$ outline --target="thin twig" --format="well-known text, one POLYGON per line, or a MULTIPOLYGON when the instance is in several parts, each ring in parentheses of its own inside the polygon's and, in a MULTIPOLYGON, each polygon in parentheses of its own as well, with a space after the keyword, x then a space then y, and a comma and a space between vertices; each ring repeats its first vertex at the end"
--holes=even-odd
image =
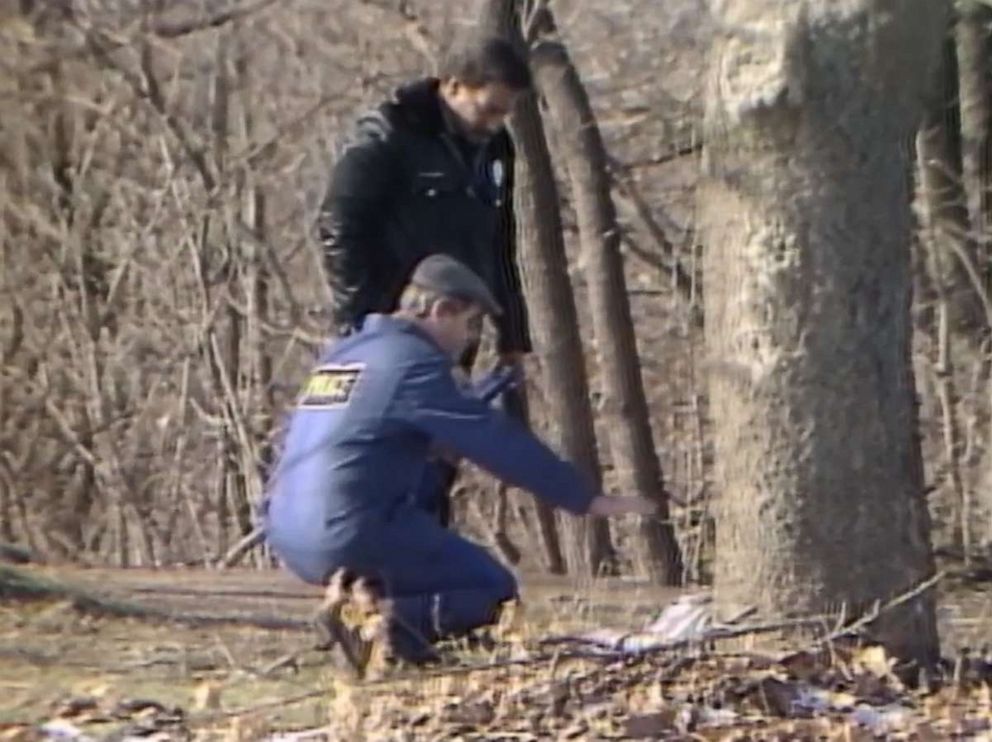
POLYGON ((818 646, 829 643, 837 639, 857 633, 876 620, 883 614, 914 599, 934 586, 944 578, 947 574, 945 570, 941 570, 915 587, 884 604, 876 602, 872 609, 857 619, 839 628, 816 641, 814 646, 818 646))
POLYGON ((149 26, 148 31, 156 36, 163 38, 173 39, 189 35, 196 32, 217 28, 248 17, 276 4, 277 0, 259 0, 255 3, 242 7, 230 8, 207 17, 170 22, 164 21, 159 21, 149 26))
POLYGON ((249 715, 275 708, 283 708, 317 698, 328 695, 328 690, 320 689, 288 697, 266 702, 243 708, 224 711, 218 711, 191 716, 186 723, 191 726, 208 724, 220 721, 249 715))

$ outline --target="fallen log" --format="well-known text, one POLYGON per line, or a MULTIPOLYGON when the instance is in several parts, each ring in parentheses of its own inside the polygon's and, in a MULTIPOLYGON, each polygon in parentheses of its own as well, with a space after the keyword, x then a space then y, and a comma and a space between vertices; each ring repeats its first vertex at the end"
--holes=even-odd
POLYGON ((255 613, 190 613, 143 605, 133 602, 114 598, 34 573, 29 569, 0 564, 0 602, 16 600, 27 601, 59 601, 68 602, 78 611, 100 616, 177 623, 195 627, 229 624, 271 630, 296 631, 307 631, 311 629, 310 621, 255 613))
POLYGON ((41 561, 28 549, 24 547, 6 542, 0 542, 0 563, 5 562, 17 564, 24 564, 41 561))

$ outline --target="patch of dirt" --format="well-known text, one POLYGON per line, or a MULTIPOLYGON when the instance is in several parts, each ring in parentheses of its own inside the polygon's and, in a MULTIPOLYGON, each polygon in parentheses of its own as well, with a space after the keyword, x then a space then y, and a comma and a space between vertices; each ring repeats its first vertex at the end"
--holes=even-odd
MULTIPOLYGON (((432 672, 409 672, 378 682, 357 684, 338 668, 335 656, 311 650, 312 637, 305 631, 274 631, 229 624, 198 627, 165 622, 86 615, 68 601, 8 602, 0 606, 0 740, 35 740, 43 723, 66 738, 116 740, 138 737, 165 740, 261 740, 280 732, 286 740, 591 739, 744 739, 745 732, 766 739, 872 739, 867 723, 891 725, 887 739, 992 739, 984 722, 992 711, 992 697, 980 661, 948 668, 948 688, 940 693, 908 691, 890 674, 891 664, 878 649, 836 648, 831 656, 772 657, 745 653, 661 653, 637 659, 555 657, 536 647, 539 638, 585 628, 638 626, 679 593, 618 580, 593 585, 535 578, 525 582, 525 622, 490 649, 449 647, 449 659, 461 665, 432 672)), ((143 607, 205 615, 293 617, 302 625, 320 593, 279 572, 180 570, 72 570, 45 568, 32 572, 143 607)), ((964 626, 975 636, 987 637, 992 601, 986 591, 958 588, 962 601, 944 601, 943 624, 964 626)))
MULTIPOLYGON (((157 729, 163 739, 209 738, 212 733, 228 735, 233 724, 246 739, 256 739, 267 730, 325 727, 334 693, 334 678, 341 674, 335 657, 311 649, 312 637, 304 626, 321 593, 280 571, 131 570, 31 567, 30 575, 82 589, 104 599, 172 614, 293 619, 301 629, 276 631, 224 623, 202 627, 135 618, 115 618, 78 612, 70 600, 10 601, 0 606, 0 740, 51 721, 85 731, 95 739, 116 739, 157 729)), ((584 586, 536 579, 525 591, 534 603, 530 620, 562 630, 605 622, 616 627, 642 622, 676 592, 614 583, 584 586)))

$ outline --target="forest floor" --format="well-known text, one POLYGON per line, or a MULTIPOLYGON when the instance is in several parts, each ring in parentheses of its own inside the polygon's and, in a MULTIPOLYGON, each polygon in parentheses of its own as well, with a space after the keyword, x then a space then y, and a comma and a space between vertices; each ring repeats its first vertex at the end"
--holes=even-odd
MULTIPOLYGON (((72 599, 6 600, 0 604, 0 740, 64 739, 91 740, 310 740, 687 739, 992 739, 992 668, 981 663, 951 662, 943 688, 907 689, 899 682, 881 648, 833 643, 823 651, 791 650, 772 654, 749 649, 747 643, 659 652, 636 658, 573 657, 538 646, 542 637, 604 627, 632 630, 644 625, 680 593, 621 581, 577 585, 569 580, 525 580, 523 621, 490 648, 449 647, 451 663, 432 671, 405 671, 378 681, 353 682, 327 654, 311 649, 312 637, 303 627, 319 593, 278 572, 182 570, 106 570, 33 567, 25 573, 130 606, 165 613, 236 618, 242 623, 203 622, 199 625, 82 610, 72 599)), ((942 583, 941 624, 945 655, 992 640, 992 591, 990 585, 951 579, 942 583)))

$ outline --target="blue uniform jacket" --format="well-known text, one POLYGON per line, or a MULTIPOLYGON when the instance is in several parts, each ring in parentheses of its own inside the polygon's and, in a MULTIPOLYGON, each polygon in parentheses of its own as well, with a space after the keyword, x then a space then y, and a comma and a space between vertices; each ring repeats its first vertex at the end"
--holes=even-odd
POLYGON ((330 530, 348 538, 359 535, 358 521, 387 519, 413 501, 427 466, 432 446, 450 449, 512 485, 528 490, 553 505, 578 514, 586 512, 595 493, 577 469, 561 459, 519 423, 458 386, 451 372, 452 360, 414 322, 385 315, 370 315, 360 331, 333 344, 304 384, 270 488, 269 519, 274 527, 291 529, 302 542, 315 539, 327 544, 330 530))

